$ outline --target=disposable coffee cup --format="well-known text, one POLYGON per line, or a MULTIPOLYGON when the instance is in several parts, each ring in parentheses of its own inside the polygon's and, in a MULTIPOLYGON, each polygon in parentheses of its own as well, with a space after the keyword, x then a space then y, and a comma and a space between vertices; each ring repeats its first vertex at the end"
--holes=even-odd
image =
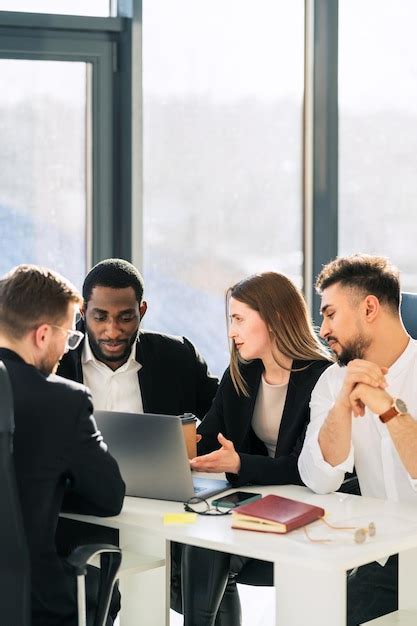
POLYGON ((196 416, 191 413, 185 413, 184 415, 180 416, 183 430, 184 438, 186 446, 188 458, 191 459, 197 456, 196 433, 196 426, 197 420, 196 416))

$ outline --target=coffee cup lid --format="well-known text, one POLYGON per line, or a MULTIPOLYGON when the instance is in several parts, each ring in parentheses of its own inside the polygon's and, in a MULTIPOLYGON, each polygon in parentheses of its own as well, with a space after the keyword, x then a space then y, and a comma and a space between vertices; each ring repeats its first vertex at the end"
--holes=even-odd
POLYGON ((180 416, 182 423, 191 423, 196 421, 197 419, 195 415, 191 413, 184 413, 184 414, 180 416))

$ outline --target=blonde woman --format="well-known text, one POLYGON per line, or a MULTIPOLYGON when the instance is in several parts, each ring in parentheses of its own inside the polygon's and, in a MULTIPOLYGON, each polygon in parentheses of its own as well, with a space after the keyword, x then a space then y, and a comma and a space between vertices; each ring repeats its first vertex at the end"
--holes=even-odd
MULTIPOLYGON (((316 336, 301 292, 286 276, 274 272, 268 272, 248 277, 229 289, 226 300, 231 344, 231 359, 211 408, 202 422, 198 431, 202 438, 198 446, 198 456, 190 462, 194 470, 208 472, 226 472, 228 480, 236 486, 247 484, 302 484, 297 467, 297 460, 301 450, 309 417, 309 403, 312 390, 321 374, 331 362, 331 357, 316 336)), ((188 546, 183 549, 182 569, 184 625, 189 626, 237 626, 241 624, 240 604, 236 586, 236 580, 248 582, 245 571, 253 584, 272 584, 272 569, 271 564, 188 546)))

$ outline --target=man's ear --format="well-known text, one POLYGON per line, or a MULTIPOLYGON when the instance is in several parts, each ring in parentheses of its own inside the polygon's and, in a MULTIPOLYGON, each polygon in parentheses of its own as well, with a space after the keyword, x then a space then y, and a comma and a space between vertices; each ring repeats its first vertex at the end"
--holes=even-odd
POLYGON ((43 349, 46 344, 47 338, 50 331, 50 327, 46 324, 42 324, 34 330, 34 336, 33 334, 35 344, 37 348, 43 349))
POLYGON ((140 320, 141 319, 144 317, 144 316, 147 310, 147 302, 143 300, 139 307, 140 320))
POLYGON ((79 310, 81 318, 84 320, 85 318, 86 313, 87 305, 85 302, 80 308, 80 310, 79 310))
POLYGON ((375 319, 378 314, 380 309, 380 305, 379 301, 377 297, 373 295, 368 295, 365 299, 365 313, 367 322, 371 322, 375 319))

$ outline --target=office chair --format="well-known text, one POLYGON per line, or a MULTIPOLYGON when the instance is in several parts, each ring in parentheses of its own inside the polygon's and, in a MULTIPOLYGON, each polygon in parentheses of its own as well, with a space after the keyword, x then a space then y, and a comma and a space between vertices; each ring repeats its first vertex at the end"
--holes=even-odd
POLYGON ((401 297, 400 311, 403 323, 407 331, 413 339, 417 339, 417 294, 408 292, 402 292, 401 297))
POLYGON ((66 561, 74 568, 77 580, 78 626, 87 626, 87 617, 85 587, 85 577, 87 574, 87 565, 95 556, 100 556, 100 577, 98 601, 94 619, 93 626, 105 626, 112 593, 117 574, 121 563, 121 548, 107 544, 90 544, 75 548, 66 561))
POLYGON ((31 621, 30 606, 30 563, 19 499, 18 495, 13 462, 13 442, 14 422, 12 393, 9 378, 4 364, 0 360, 0 500, 1 504, 0 531, 0 603, 2 619, 9 626, 30 626, 31 621))
MULTIPOLYGON (((30 584, 30 563, 16 481, 13 457, 13 440, 14 426, 13 397, 9 377, 4 364, 0 360, 0 492, 1 496, 0 539, 0 602, 2 622, 8 626, 31 626, 30 584)), ((100 554, 100 578, 98 599, 93 626, 105 626, 113 587, 121 561, 121 548, 105 544, 95 544, 77 547, 69 556, 68 561, 73 568, 77 579, 78 620, 80 626, 86 626, 85 577, 87 570, 87 563, 100 554)))

